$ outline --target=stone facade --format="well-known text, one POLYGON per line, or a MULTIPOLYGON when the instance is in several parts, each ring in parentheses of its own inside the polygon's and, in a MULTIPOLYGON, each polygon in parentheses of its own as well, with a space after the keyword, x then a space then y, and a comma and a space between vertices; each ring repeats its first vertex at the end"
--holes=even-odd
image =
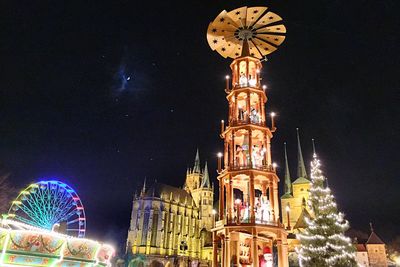
POLYGON ((130 226, 127 241, 127 251, 129 266, 175 266, 208 266, 211 258, 210 251, 212 252, 211 230, 213 219, 212 211, 213 203, 213 191, 209 179, 207 167, 200 171, 200 161, 197 153, 194 168, 187 171, 186 181, 183 189, 156 182, 148 188, 144 185, 140 195, 135 196, 133 202, 130 226))

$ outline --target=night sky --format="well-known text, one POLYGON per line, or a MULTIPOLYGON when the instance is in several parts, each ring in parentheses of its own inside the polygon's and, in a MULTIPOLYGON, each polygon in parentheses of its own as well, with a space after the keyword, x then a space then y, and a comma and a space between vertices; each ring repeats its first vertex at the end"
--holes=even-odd
POLYGON ((367 231, 371 220, 377 233, 387 242, 400 233, 399 121, 400 58, 398 50, 400 39, 399 1, 348 1, 342 0, 276 1, 188 1, 184 4, 171 1, 67 1, 63 4, 59 1, 2 1, 0 8, 0 161, 11 174, 11 184, 21 189, 30 183, 45 178, 58 178, 74 187, 84 203, 88 220, 87 236, 123 246, 129 224, 132 196, 140 188, 144 178, 179 186, 183 184, 187 167, 193 164, 196 148, 200 149, 202 164, 208 159, 212 179, 216 183, 216 153, 222 149, 222 142, 219 138, 220 120, 226 119, 228 108, 224 90, 225 79, 231 61, 210 50, 206 40, 206 28, 222 9, 230 10, 242 6, 266 5, 283 17, 288 32, 285 42, 264 64, 262 75, 268 87, 267 112, 275 111, 278 130, 273 139, 273 160, 278 163, 281 179, 283 175, 283 142, 287 141, 292 178, 296 175, 296 127, 300 128, 303 150, 307 166, 311 157, 311 137, 316 139, 317 150, 339 206, 354 228, 367 231))

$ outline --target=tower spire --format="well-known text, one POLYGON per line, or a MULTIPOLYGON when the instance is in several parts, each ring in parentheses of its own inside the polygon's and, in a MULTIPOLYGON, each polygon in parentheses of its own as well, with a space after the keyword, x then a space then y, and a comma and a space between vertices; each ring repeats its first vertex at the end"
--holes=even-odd
POLYGON ((312 139, 313 153, 313 158, 316 158, 316 152, 315 145, 315 141, 316 140, 312 139))
POLYGON ((199 149, 197 148, 196 154, 195 161, 193 169, 194 174, 195 173, 200 173, 200 164, 199 149))
POLYGON ((148 177, 145 177, 143 182, 143 186, 141 192, 142 197, 145 193, 146 189, 146 178, 148 177))
POLYGON ((209 177, 207 161, 206 160, 205 164, 202 180, 201 187, 204 188, 210 188, 210 181, 209 177))
POLYGON ((297 134, 298 152, 298 163, 297 176, 300 177, 307 178, 307 175, 305 166, 303 158, 301 146, 299 134, 299 128, 296 128, 297 134))
POLYGON ((290 173, 289 167, 288 164, 287 153, 286 146, 286 142, 284 142, 284 146, 285 160, 285 194, 291 194, 292 188, 290 173))

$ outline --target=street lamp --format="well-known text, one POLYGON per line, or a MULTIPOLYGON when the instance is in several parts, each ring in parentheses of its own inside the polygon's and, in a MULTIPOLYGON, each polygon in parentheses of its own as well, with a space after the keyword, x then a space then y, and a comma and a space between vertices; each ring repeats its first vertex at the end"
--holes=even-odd
POLYGON ((226 90, 229 91, 229 84, 230 76, 228 75, 225 76, 226 82, 226 90))
POLYGON ((222 165, 222 157, 223 155, 220 151, 217 155, 218 159, 218 173, 221 173, 222 165))
POLYGON ((276 115, 276 113, 275 112, 271 112, 270 114, 271 118, 271 125, 272 123, 271 127, 274 128, 275 128, 275 125, 274 118, 276 115))
POLYGON ((215 217, 217 213, 218 212, 214 209, 212 210, 213 220, 213 228, 215 228, 216 224, 215 217))
POLYGON ((290 222, 290 207, 288 203, 286 207, 287 221, 287 229, 289 230, 291 229, 290 222))
POLYGON ((277 165, 278 164, 274 163, 272 165, 274 171, 276 171, 277 165))

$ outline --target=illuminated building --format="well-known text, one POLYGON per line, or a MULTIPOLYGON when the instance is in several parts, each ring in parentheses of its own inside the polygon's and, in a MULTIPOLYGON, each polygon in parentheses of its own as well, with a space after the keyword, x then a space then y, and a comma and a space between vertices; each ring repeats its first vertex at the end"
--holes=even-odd
POLYGON ((281 197, 281 203, 282 221, 288 232, 289 256, 290 262, 297 262, 297 255, 294 248, 299 245, 299 241, 296 238, 295 234, 299 233, 306 227, 305 218, 310 216, 310 211, 307 204, 309 196, 309 190, 311 186, 311 182, 308 177, 306 170, 301 147, 299 132, 297 128, 297 160, 298 158, 297 167, 297 178, 292 183, 286 149, 286 142, 284 149, 285 156, 284 193, 281 197))
POLYGON ((262 64, 260 59, 274 51, 284 40, 285 26, 280 24, 282 19, 275 13, 268 11, 266 7, 242 7, 229 12, 223 10, 209 26, 207 36, 210 47, 226 58, 230 57, 234 59, 230 66, 232 71, 231 89, 227 78, 226 94, 229 105, 228 121, 227 126, 222 120, 221 127, 221 137, 224 141, 224 152, 219 159, 219 218, 213 231, 213 266, 219 266, 217 251, 221 246, 220 259, 221 266, 272 266, 274 255, 277 259, 277 267, 288 267, 287 242, 287 233, 280 221, 280 213, 278 193, 278 185, 279 179, 276 173, 276 165, 272 163, 271 146, 271 140, 276 129, 273 119, 275 114, 271 112, 272 126, 267 126, 265 107, 267 100, 266 92, 261 83, 261 72, 262 64))
POLYGON ((375 232, 371 224, 370 223, 371 233, 366 241, 356 237, 356 246, 357 250, 356 255, 357 255, 356 259, 360 266, 367 267, 388 267, 388 262, 386 252, 385 244, 379 237, 375 232))
POLYGON ((213 187, 210 182, 207 165, 201 171, 199 154, 197 150, 194 168, 187 170, 185 183, 183 189, 156 182, 147 188, 145 182, 140 195, 134 197, 129 231, 127 241, 127 252, 130 256, 129 266, 186 266, 190 263, 196 266, 207 266, 211 265, 212 252, 211 229, 213 222, 213 187))
POLYGON ((371 225, 371 233, 365 245, 368 253, 369 265, 371 267, 388 267, 387 258, 385 244, 376 234, 371 225))

